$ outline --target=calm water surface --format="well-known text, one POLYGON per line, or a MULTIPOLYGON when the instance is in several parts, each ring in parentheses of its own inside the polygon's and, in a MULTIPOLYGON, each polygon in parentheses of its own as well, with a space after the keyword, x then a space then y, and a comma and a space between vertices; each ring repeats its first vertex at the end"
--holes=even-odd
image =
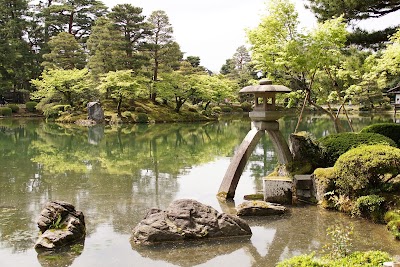
MULTIPOLYGON (((80 127, 73 125, 47 124, 37 120, 4 120, 0 121, 0 266, 206 266, 274 266, 278 261, 300 254, 320 250, 329 240, 326 235, 326 228, 335 224, 354 226, 354 250, 382 249, 394 255, 400 254, 400 243, 394 241, 383 225, 378 225, 314 207, 292 207, 289 215, 249 220, 254 235, 249 239, 226 239, 142 248, 132 247, 129 241, 131 230, 143 217, 148 209, 153 207, 164 208, 175 199, 192 198, 225 212, 232 212, 233 207, 243 202, 243 195, 262 192, 262 177, 272 171, 277 161, 272 145, 268 137, 264 137, 255 150, 238 186, 234 203, 229 204, 219 203, 215 196, 233 153, 251 127, 247 119, 236 119, 210 123, 113 126, 80 127), (71 202, 86 215, 87 234, 83 248, 51 255, 38 254, 32 247, 39 233, 35 222, 44 205, 48 200, 61 200, 71 202)), ((318 137, 334 132, 332 126, 326 118, 308 116, 302 121, 301 129, 310 131, 318 137)), ((373 122, 391 121, 392 117, 353 117, 356 131, 373 122)), ((280 120, 281 129, 286 138, 293 130, 297 121, 292 116, 280 120)))

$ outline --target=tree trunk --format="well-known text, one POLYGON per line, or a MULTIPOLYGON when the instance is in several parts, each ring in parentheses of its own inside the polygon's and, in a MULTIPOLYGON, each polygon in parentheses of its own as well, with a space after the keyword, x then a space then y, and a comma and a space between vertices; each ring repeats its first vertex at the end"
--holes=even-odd
POLYGON ((73 24, 74 12, 72 11, 69 17, 68 33, 69 33, 73 35, 72 30, 73 24))
POLYGON ((122 117, 121 112, 122 100, 122 96, 120 96, 118 101, 117 108, 117 113, 119 118, 120 118, 122 117))

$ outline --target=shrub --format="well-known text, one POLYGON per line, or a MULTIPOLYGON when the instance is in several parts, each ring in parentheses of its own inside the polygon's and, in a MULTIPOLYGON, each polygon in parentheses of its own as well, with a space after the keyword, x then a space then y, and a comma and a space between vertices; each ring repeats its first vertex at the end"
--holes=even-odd
POLYGON ((387 224, 387 228, 395 238, 399 240, 400 238, 400 211, 396 210, 397 211, 389 211, 385 214, 384 219, 387 224))
POLYGON ((242 104, 241 102, 241 107, 245 112, 249 112, 252 111, 252 104, 248 102, 243 102, 242 104))
POLYGON ((371 111, 372 109, 370 107, 366 106, 360 106, 359 109, 359 111, 371 111))
POLYGON ((19 106, 15 104, 8 104, 7 107, 9 107, 12 111, 12 113, 17 113, 19 110, 19 106))
POLYGON ((237 108, 236 107, 235 112, 242 113, 244 112, 243 108, 237 108))
POLYGON ((382 144, 392 146, 396 146, 395 142, 391 139, 385 136, 379 134, 373 133, 348 133, 344 133, 334 134, 321 138, 318 140, 323 150, 323 161, 326 165, 322 167, 328 167, 334 165, 339 156, 351 149, 357 147, 361 145, 369 145, 382 144))
POLYGON ((221 108, 221 111, 225 113, 231 113, 232 112, 232 108, 227 106, 225 106, 221 108))
POLYGON ((346 257, 334 259, 316 258, 313 254, 296 256, 294 257, 278 263, 277 267, 332 267, 355 266, 372 267, 383 266, 383 262, 387 262, 392 260, 389 254, 385 252, 379 251, 368 251, 364 252, 355 252, 346 257))
POLYGON ((213 106, 212 111, 216 113, 221 113, 222 109, 221 111, 221 107, 217 106, 215 107, 214 108, 213 106))
POLYGON ((400 149, 394 147, 383 145, 373 145, 369 146, 361 146, 350 150, 339 157, 334 166, 336 177, 336 187, 343 193, 350 196, 368 195, 369 194, 381 191, 385 191, 386 181, 400 173, 400 149))
POLYGON ((365 195, 367 196, 362 196, 357 199, 355 203, 353 208, 352 215, 355 216, 363 217, 369 219, 370 219, 374 222, 379 223, 384 221, 384 215, 386 211, 385 204, 385 198, 377 195, 365 195))
POLYGON ((122 115, 121 113, 122 117, 130 119, 131 117, 132 119, 132 113, 129 111, 124 111, 123 113, 122 111, 122 115))
POLYGON ((12 109, 8 107, 0 107, 0 115, 3 116, 11 116, 12 114, 12 109))
POLYGON ((26 102, 25 105, 26 105, 26 109, 30 112, 34 112, 36 111, 36 107, 38 103, 33 101, 29 101, 31 102, 26 102))
POLYGON ((149 120, 147 114, 143 113, 140 113, 136 114, 135 122, 140 123, 147 123, 149 120))
POLYGON ((368 126, 364 128, 359 132, 364 133, 377 133, 385 136, 392 139, 392 140, 396 142, 397 146, 400 147, 400 124, 392 123, 379 123, 377 124, 373 124, 368 126))
POLYGON ((145 109, 141 107, 136 107, 135 110, 135 112, 140 113, 146 113, 145 109))
POLYGON ((45 118, 56 118, 60 116, 63 112, 70 110, 71 106, 70 105, 66 105, 58 104, 60 105, 55 105, 49 104, 51 105, 46 105, 43 110, 43 114, 47 117, 45 118))

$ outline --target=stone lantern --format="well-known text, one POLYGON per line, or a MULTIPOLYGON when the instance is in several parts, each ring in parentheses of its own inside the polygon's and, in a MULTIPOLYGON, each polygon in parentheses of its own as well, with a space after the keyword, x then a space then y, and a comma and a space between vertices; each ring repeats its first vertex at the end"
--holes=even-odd
POLYGON ((281 113, 276 111, 276 93, 288 93, 292 91, 285 86, 281 85, 273 85, 271 80, 263 80, 257 85, 249 86, 245 87, 239 91, 239 93, 248 94, 254 94, 254 101, 255 105, 253 111, 249 113, 250 118, 254 121, 275 121, 281 117, 281 113))
MULTIPOLYGON (((279 123, 276 121, 283 115, 282 112, 277 111, 275 106, 277 93, 288 93, 292 90, 282 85, 273 85, 271 81, 261 81, 259 85, 245 87, 238 92, 248 94, 254 94, 255 105, 253 111, 248 114, 252 122, 251 129, 246 136, 237 150, 231 162, 220 186, 217 196, 221 199, 231 199, 235 196, 235 191, 241 175, 252 152, 263 135, 268 133, 277 154, 278 160, 281 164, 287 166, 292 162, 292 155, 286 142, 282 134, 279 129, 279 123)), ((291 187, 292 182, 288 181, 288 187, 291 187)), ((283 179, 286 181, 289 179, 283 179)))

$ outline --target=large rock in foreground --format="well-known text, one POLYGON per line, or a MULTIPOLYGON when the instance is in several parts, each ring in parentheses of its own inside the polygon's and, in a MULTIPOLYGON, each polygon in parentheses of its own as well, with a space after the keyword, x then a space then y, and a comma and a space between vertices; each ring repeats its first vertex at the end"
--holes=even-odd
POLYGON ((153 209, 149 211, 145 218, 133 229, 132 242, 136 244, 144 244, 146 245, 158 242, 169 241, 178 241, 194 239, 221 237, 244 236, 252 234, 250 227, 246 222, 238 217, 219 212, 213 208, 194 200, 184 199, 173 201, 166 210, 153 209))
POLYGON ((74 206, 66 202, 58 201, 47 202, 41 213, 37 223, 41 233, 42 233, 35 244, 35 248, 42 249, 56 249, 69 244, 74 243, 83 239, 85 235, 86 231, 84 217, 83 213, 80 211, 76 211, 74 206))

